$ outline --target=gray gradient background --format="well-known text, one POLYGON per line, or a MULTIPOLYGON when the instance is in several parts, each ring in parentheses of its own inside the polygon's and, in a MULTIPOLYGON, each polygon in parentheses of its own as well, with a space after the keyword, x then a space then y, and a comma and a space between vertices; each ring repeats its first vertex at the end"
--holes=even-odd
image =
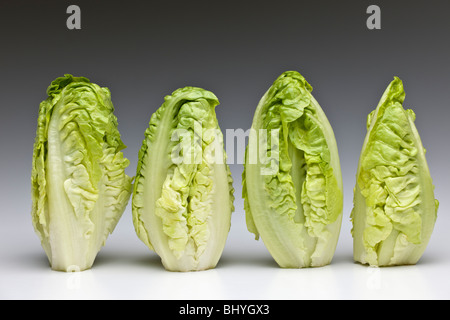
MULTIPOLYGON (((164 96, 185 85, 198 86, 213 91, 222 103, 216 108, 221 130, 250 127, 255 108, 260 98, 278 75, 287 70, 298 70, 314 88, 313 93, 329 118, 337 138, 344 182, 344 216, 341 234, 334 262, 352 261, 352 253, 350 216, 357 163, 365 134, 366 115, 374 108, 393 76, 399 76, 403 80, 406 92, 405 106, 414 110, 417 116, 416 124, 427 152, 427 159, 441 205, 435 231, 421 263, 444 263, 450 260, 448 247, 450 220, 448 215, 450 186, 449 178, 450 102, 450 1, 289 1, 197 1, 153 3, 149 1, 128 0, 120 2, 100 1, 1 1, 0 6, 0 198, 0 266, 5 270, 19 264, 36 265, 47 271, 44 253, 31 226, 30 172, 39 103, 46 98, 46 89, 53 79, 66 73, 88 77, 92 81, 110 89, 123 140, 128 147, 124 152, 131 162, 128 173, 134 176, 138 151, 151 114, 162 104, 164 96), (366 27, 366 8, 371 4, 378 4, 382 11, 382 30, 369 31, 366 27), (82 12, 82 30, 66 29, 66 9, 69 4, 79 4, 82 12)), ((241 193, 242 165, 234 163, 231 167, 236 191, 236 209, 222 264, 224 268, 245 261, 275 267, 261 241, 256 242, 246 230, 241 193)), ((127 210, 98 258, 113 264, 128 258, 144 264, 148 251, 135 235, 131 221, 131 206, 127 210)), ((9 291, 0 282, 0 296, 8 298, 9 291)))

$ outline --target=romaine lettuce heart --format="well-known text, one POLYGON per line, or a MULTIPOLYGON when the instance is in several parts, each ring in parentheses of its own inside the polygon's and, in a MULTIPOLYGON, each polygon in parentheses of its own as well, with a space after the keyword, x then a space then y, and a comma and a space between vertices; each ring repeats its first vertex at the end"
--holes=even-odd
POLYGON ((405 94, 402 81, 396 76, 385 91, 376 109, 369 114, 367 121, 367 134, 361 152, 354 195, 354 207, 351 214, 353 224, 352 233, 354 240, 354 257, 355 261, 374 266, 382 266, 414 264, 420 259, 426 247, 434 227, 439 202, 434 199, 434 189, 425 157, 425 151, 414 123, 415 115, 413 111, 403 109, 405 94))
POLYGON ((159 255, 165 268, 172 271, 190 271, 214 268, 220 259, 230 227, 234 199, 231 175, 223 148, 223 140, 214 109, 220 103, 214 94, 201 88, 185 87, 177 90, 171 95, 165 97, 165 102, 151 117, 140 152, 132 203, 134 224, 138 237, 159 255))
POLYGON ((343 195, 342 179, 337 146, 332 128, 322 109, 311 94, 312 88, 306 80, 297 71, 288 71, 279 76, 260 101, 255 112, 247 148, 243 176, 243 194, 247 226, 250 232, 255 233, 257 240, 260 235, 272 256, 281 267, 296 268, 322 266, 330 263, 334 254, 340 231, 342 217, 343 195), (259 159, 251 162, 250 149, 256 144, 261 148, 262 132, 279 130, 279 143, 271 143, 264 147, 271 154, 273 161, 269 165, 277 164, 279 169, 269 175, 265 169, 269 164, 259 159))
POLYGON ((130 196, 132 179, 125 174, 125 168, 129 165, 129 161, 123 157, 121 150, 125 148, 117 127, 117 120, 113 113, 114 109, 110 97, 110 91, 90 82, 87 78, 66 75, 53 81, 47 90, 48 98, 40 104, 37 131, 34 147, 31 182, 32 186, 32 219, 35 230, 49 259, 52 269, 62 271, 81 271, 91 267, 98 252, 105 242, 109 234, 113 231, 127 204, 130 196))

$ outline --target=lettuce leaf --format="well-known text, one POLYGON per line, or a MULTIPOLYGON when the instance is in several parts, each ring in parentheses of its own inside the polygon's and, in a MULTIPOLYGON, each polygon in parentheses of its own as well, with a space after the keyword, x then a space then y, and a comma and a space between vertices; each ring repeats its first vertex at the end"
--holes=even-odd
POLYGON ((160 257, 165 268, 172 271, 190 271, 214 268, 220 259, 230 227, 234 199, 231 175, 223 148, 223 137, 219 127, 214 108, 219 104, 217 97, 209 91, 193 87, 185 87, 174 91, 151 117, 140 151, 132 202, 133 220, 137 235, 149 248, 155 250, 160 257))
POLYGON ((125 146, 121 140, 117 125, 117 120, 113 113, 114 109, 110 97, 110 91, 106 88, 102 88, 83 77, 74 77, 68 74, 53 81, 47 90, 48 98, 40 104, 36 137, 33 155, 31 180, 32 190, 32 222, 50 262, 52 269, 62 271, 81 271, 91 267, 99 250, 104 244, 109 234, 113 231, 125 208, 131 194, 132 179, 125 174, 125 168, 130 164, 121 151, 125 146))
POLYGON ((376 109, 367 116, 367 133, 360 157, 357 175, 357 181, 354 191, 354 207, 351 214, 353 224, 352 233, 354 240, 354 259, 361 263, 376 266, 415 264, 423 254, 433 230, 439 203, 434 198, 434 189, 425 156, 425 151, 414 123, 415 115, 413 111, 403 109, 405 94, 402 81, 396 76, 385 91, 376 109))
POLYGON ((295 71, 287 71, 278 77, 259 102, 255 112, 247 148, 243 176, 243 194, 247 226, 250 232, 254 233, 257 239, 261 237, 272 256, 281 267, 296 268, 326 265, 330 263, 334 253, 338 238, 342 219, 343 191, 338 151, 334 133, 323 111, 311 93, 312 88, 302 75, 295 71), (260 157, 252 160, 254 153, 261 155, 261 149, 259 152, 249 151, 252 147, 256 149, 256 145, 269 153, 269 161, 263 161, 260 157), (266 138, 275 130, 279 133, 278 143, 266 138), (266 145, 260 142, 266 140, 266 145))

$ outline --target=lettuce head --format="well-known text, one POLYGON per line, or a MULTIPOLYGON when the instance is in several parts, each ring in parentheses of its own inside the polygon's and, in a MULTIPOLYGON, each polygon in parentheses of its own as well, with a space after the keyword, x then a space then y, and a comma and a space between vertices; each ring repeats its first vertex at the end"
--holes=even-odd
POLYGON ((415 115, 412 110, 403 108, 405 94, 402 81, 396 76, 385 91, 375 110, 367 116, 367 132, 360 156, 354 191, 354 205, 351 216, 353 225, 352 232, 354 243, 354 261, 373 266, 385 266, 415 264, 421 257, 427 245, 434 227, 439 203, 434 197, 434 188, 425 156, 425 151, 414 123, 415 115))
POLYGON ((121 140, 109 90, 90 82, 87 78, 66 75, 53 81, 47 91, 49 97, 40 104, 36 136, 33 155, 31 180, 32 198, 32 223, 50 262, 52 269, 62 271, 81 271, 91 267, 97 254, 109 235, 113 231, 127 204, 130 196, 132 179, 125 174, 125 168, 130 164, 121 151, 125 146, 121 140))
POLYGON ((230 227, 234 199, 231 174, 226 161, 226 156, 223 147, 223 137, 216 117, 215 108, 220 102, 212 92, 197 87, 183 87, 165 97, 164 103, 151 117, 140 151, 132 202, 133 220, 137 235, 145 244, 159 255, 165 268, 171 271, 195 271, 214 268, 220 259, 230 227))
POLYGON ((280 267, 297 268, 322 266, 330 263, 334 254, 340 231, 342 217, 343 195, 342 179, 337 145, 332 128, 324 112, 311 93, 312 88, 302 75, 295 71, 287 71, 279 76, 261 99, 255 111, 247 148, 243 176, 243 196, 248 230, 254 234, 257 240, 260 235, 265 245, 280 267))

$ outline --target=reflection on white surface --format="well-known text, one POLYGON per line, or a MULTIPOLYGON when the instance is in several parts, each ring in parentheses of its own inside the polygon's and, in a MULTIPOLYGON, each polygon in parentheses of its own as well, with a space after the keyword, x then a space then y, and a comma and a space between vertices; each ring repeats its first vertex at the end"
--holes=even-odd
MULTIPOLYGON (((224 299, 225 297, 222 293, 222 284, 220 280, 220 276, 217 270, 206 270, 204 271, 187 273, 171 272, 162 272, 158 278, 154 280, 150 288, 158 288, 158 294, 165 299, 224 299)), ((149 293, 149 299, 153 299, 155 294, 149 293)))
POLYGON ((424 299, 434 299, 435 297, 431 289, 430 276, 433 275, 425 271, 429 267, 424 265, 408 266, 403 266, 380 268, 355 265, 353 275, 353 290, 360 299, 413 299, 417 298, 424 299))
POLYGON ((280 269, 267 256, 259 258, 255 255, 248 258, 241 256, 233 258, 226 257, 217 269, 205 271, 185 273, 165 271, 157 257, 143 257, 139 254, 128 253, 124 259, 123 255, 104 257, 90 270, 77 273, 68 273, 53 271, 44 263, 42 258, 34 254, 26 257, 11 254, 7 261, 2 260, 0 276, 0 298, 5 299, 235 299, 428 299, 446 299, 450 297, 448 270, 449 266, 447 260, 440 263, 424 263, 413 266, 378 268, 364 266, 340 259, 326 267, 303 269, 280 269))
POLYGON ((339 299, 339 291, 337 275, 331 266, 326 266, 318 268, 298 269, 279 269, 273 270, 273 275, 270 279, 267 295, 267 299, 339 299))
POLYGON ((439 237, 426 252, 422 260, 414 266, 375 268, 354 263, 349 253, 351 249, 345 241, 341 243, 331 265, 319 268, 297 269, 280 269, 269 255, 262 242, 247 241, 247 235, 240 238, 230 232, 230 241, 216 269, 197 272, 183 273, 166 271, 155 253, 150 251, 133 235, 115 233, 99 255, 92 269, 77 273, 51 271, 47 258, 31 228, 30 223, 23 222, 19 224, 10 224, 8 229, 4 224, 0 224, 0 234, 11 241, 0 242, 0 299, 225 299, 368 299, 450 299, 450 262, 447 249, 439 237), (18 238, 17 234, 26 235, 18 238))

